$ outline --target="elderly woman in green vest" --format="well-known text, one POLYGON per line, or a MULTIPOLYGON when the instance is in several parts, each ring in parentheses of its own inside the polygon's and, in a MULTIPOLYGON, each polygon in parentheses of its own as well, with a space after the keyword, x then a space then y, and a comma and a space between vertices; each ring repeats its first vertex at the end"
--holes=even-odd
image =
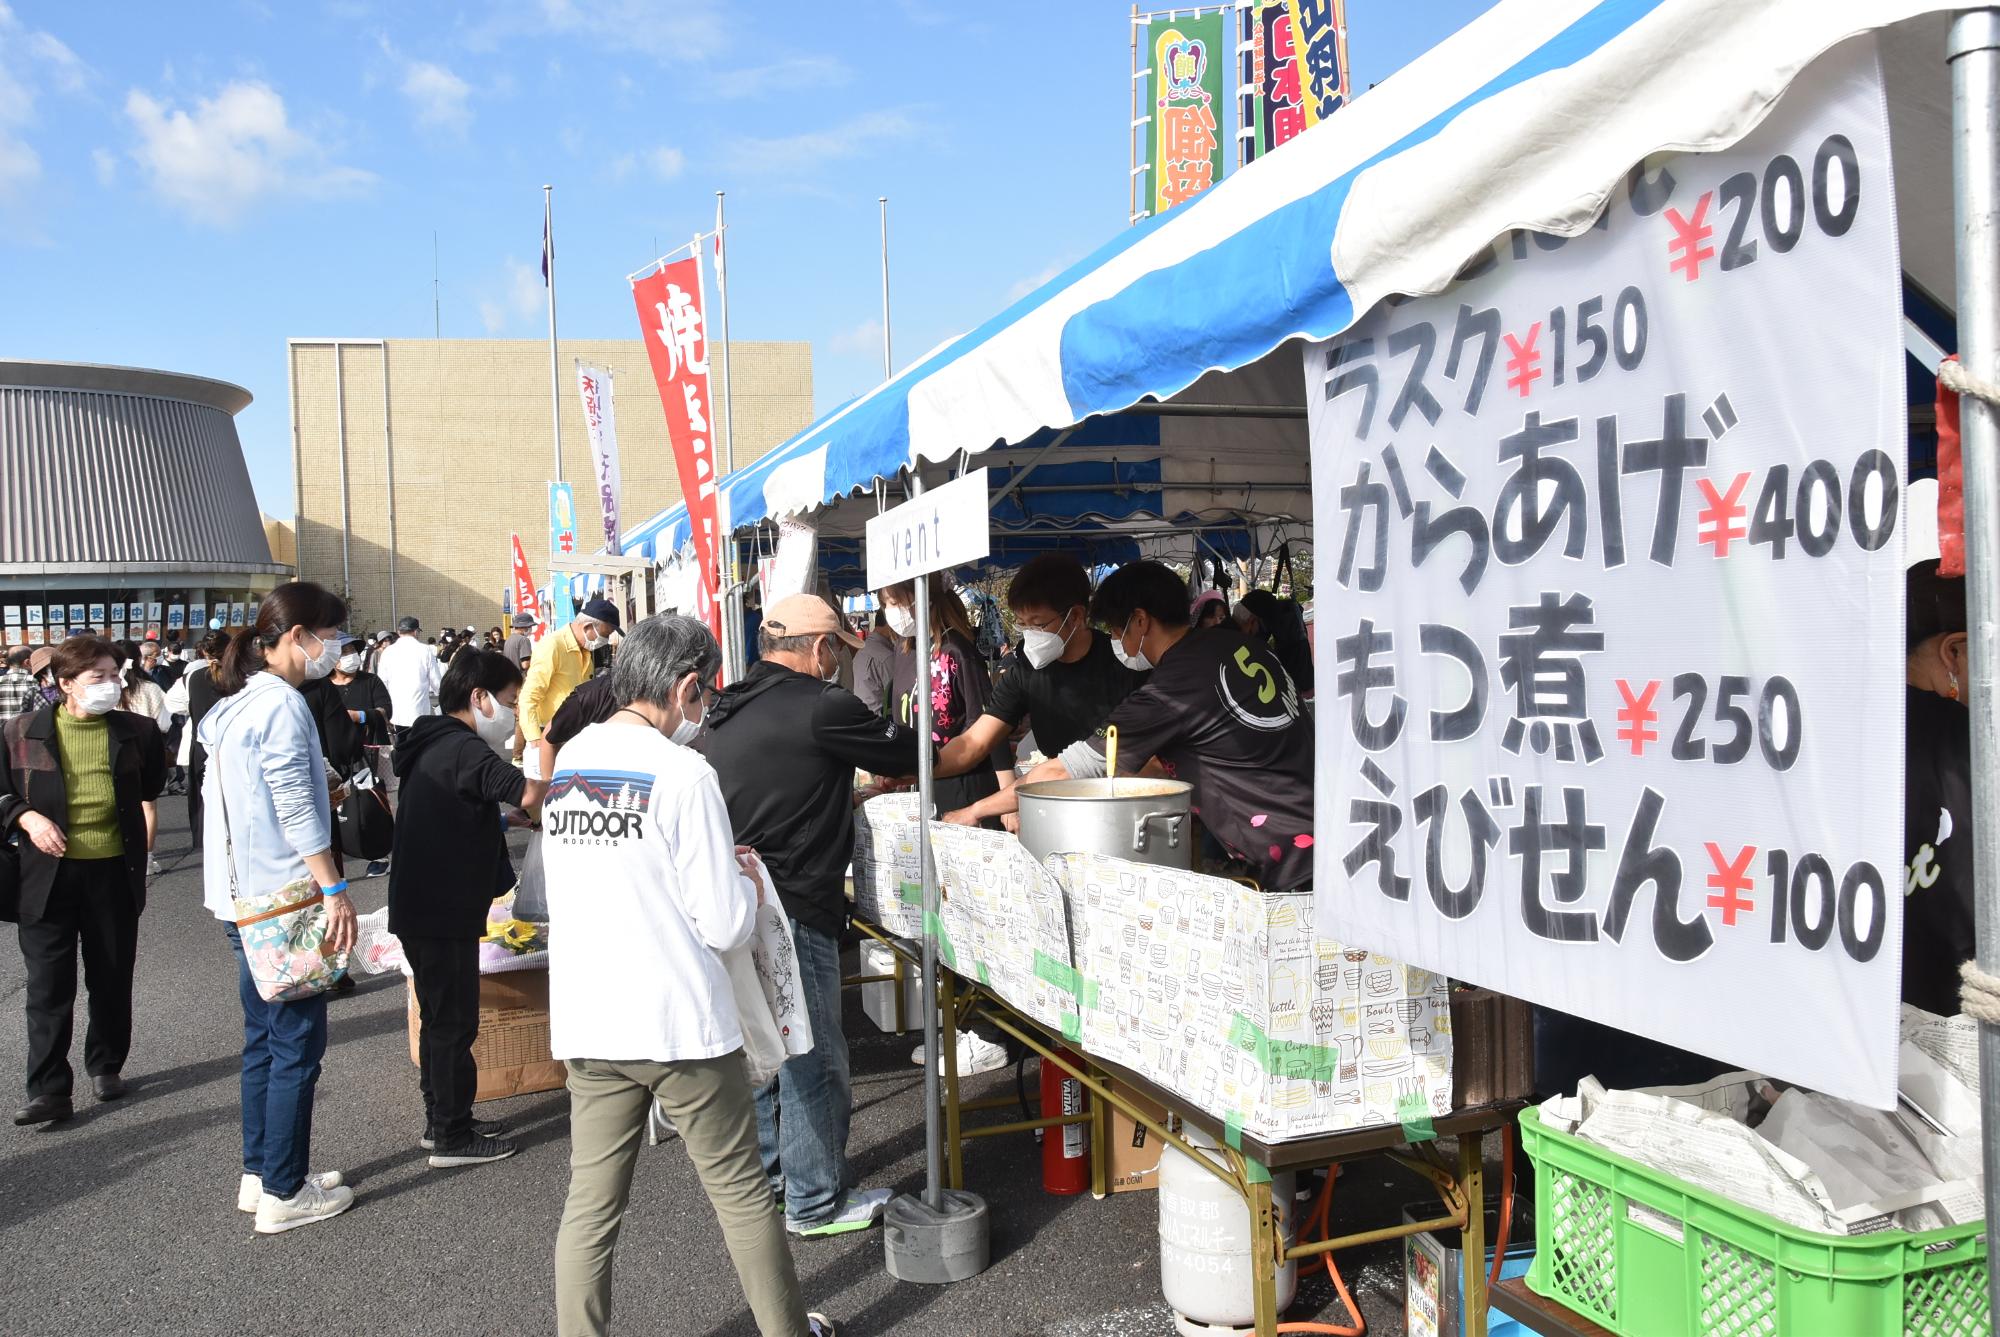
POLYGON ((112 1100, 125 1093, 122 1071, 129 1049, 138 921, 144 905, 148 846, 145 808, 165 788, 166 764, 162 737, 155 721, 119 709, 125 689, 115 645, 99 636, 75 636, 57 646, 49 667, 60 694, 57 702, 8 722, 0 736, 0 834, 19 837, 18 938, 26 968, 27 1104, 14 1115, 20 1125, 62 1122, 73 1113, 71 1049, 79 947, 89 992, 84 1062, 98 1100, 112 1100))

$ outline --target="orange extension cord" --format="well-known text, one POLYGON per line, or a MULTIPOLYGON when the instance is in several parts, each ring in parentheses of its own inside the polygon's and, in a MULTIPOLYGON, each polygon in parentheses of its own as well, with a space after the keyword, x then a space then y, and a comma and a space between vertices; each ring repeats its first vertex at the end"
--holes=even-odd
MULTIPOLYGON (((1275 1330, 1279 1333, 1319 1334, 1325 1337, 1365 1337, 1367 1325, 1346 1287, 1332 1255, 1328 1252, 1316 1255, 1298 1266, 1301 1278, 1322 1266, 1326 1269, 1340 1298, 1354 1321, 1353 1327, 1309 1322, 1280 1323, 1275 1330)), ((1338 1163, 1329 1166, 1327 1180, 1305 1223, 1309 1239, 1316 1241, 1327 1239, 1334 1186, 1341 1169, 1338 1163)))
MULTIPOLYGON (((1278 1333, 1316 1334, 1322 1337, 1365 1337, 1367 1324, 1347 1289, 1330 1252, 1317 1255, 1300 1265, 1299 1274, 1302 1278, 1321 1266, 1326 1268, 1338 1294, 1354 1322, 1353 1326, 1302 1322, 1280 1323, 1276 1329, 1278 1333)), ((1514 1137, 1511 1125, 1501 1128, 1502 1150, 1500 1218, 1494 1242, 1494 1259, 1488 1277, 1488 1287, 1497 1286, 1507 1250, 1514 1203, 1514 1137)), ((1328 1237, 1333 1188, 1342 1167, 1336 1164, 1329 1167, 1328 1178, 1306 1221, 1309 1240, 1318 1241, 1328 1237)))

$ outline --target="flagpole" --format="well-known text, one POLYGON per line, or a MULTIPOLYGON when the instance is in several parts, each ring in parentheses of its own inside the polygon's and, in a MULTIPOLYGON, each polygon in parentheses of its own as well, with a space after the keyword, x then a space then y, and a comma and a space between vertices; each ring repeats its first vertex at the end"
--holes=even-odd
POLYGON ((558 351, 556 305, 555 258, 552 227, 552 185, 545 184, 545 257, 548 304, 549 355, 554 463, 553 481, 560 482, 564 479, 560 425, 560 381, 558 367, 558 351))
POLYGON ((723 466, 726 473, 734 470, 733 447, 733 380, 730 373, 729 303, 725 271, 724 192, 717 190, 716 235, 716 270, 721 319, 721 367, 724 385, 722 421, 724 438, 723 466))
MULTIPOLYGON (((729 301, 726 279, 726 241, 723 191, 716 191, 715 262, 720 312, 721 364, 723 390, 721 420, 723 431, 722 467, 724 476, 734 471, 733 442, 733 377, 730 373, 729 301)), ((726 620, 724 645, 727 668, 732 679, 747 672, 748 647, 743 642, 742 618, 731 614, 726 620)), ((738 549, 732 528, 720 536, 718 556, 724 567, 721 584, 724 590, 734 589, 740 565, 738 549)), ((725 615, 741 605, 741 594, 724 603, 725 615)))
POLYGON ((890 319, 889 257, 886 207, 887 201, 886 196, 878 197, 880 213, 882 287, 882 325, 884 372, 885 382, 893 377, 890 319))

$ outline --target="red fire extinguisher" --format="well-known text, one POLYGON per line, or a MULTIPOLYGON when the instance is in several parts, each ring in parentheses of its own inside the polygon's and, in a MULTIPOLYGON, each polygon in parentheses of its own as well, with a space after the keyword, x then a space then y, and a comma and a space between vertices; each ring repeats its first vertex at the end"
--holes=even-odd
MULTIPOLYGON (((1089 1128, 1088 1122, 1067 1124, 1046 1129, 1042 1141, 1044 1190, 1052 1194, 1071 1195, 1082 1193, 1090 1185, 1089 1128)), ((1087 1111, 1084 1083, 1045 1058, 1040 1064, 1041 1109, 1044 1117, 1081 1115, 1087 1111)), ((1067 1049, 1057 1051, 1063 1060, 1081 1069, 1084 1060, 1067 1049)))

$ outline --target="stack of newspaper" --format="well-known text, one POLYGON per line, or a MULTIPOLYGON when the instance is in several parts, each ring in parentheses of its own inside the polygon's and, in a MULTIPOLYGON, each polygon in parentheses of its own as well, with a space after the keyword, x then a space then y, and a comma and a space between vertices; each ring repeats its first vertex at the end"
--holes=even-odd
POLYGON ((1983 1219, 1977 1025, 1964 1015, 1946 1018, 1904 1007, 1898 1109, 1886 1113, 1738 1071, 1704 1084, 1644 1091, 1609 1091, 1587 1077, 1574 1096, 1553 1098, 1540 1108, 1544 1122, 1710 1192, 1805 1229, 1838 1235, 1935 1230, 1983 1219))

